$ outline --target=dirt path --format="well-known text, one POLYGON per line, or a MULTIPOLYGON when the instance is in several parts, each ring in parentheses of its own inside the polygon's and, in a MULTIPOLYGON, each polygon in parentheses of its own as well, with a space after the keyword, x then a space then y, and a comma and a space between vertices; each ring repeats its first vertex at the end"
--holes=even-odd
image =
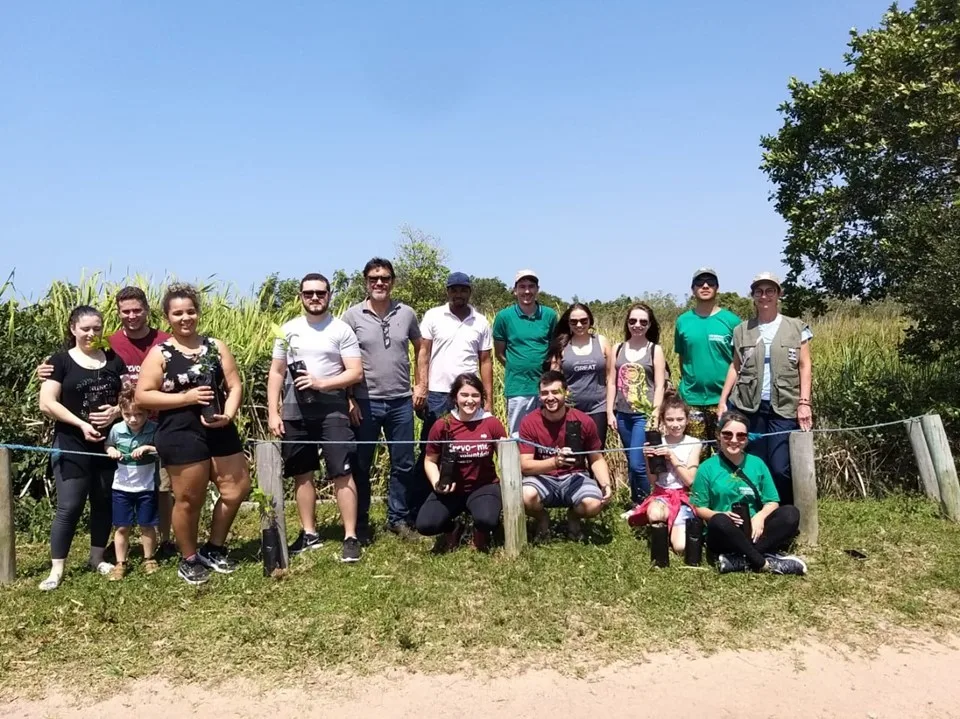
POLYGON ((709 657, 693 658, 678 654, 656 654, 643 664, 606 668, 579 678, 538 670, 503 678, 413 674, 396 671, 377 677, 352 679, 335 674, 310 677, 300 687, 258 692, 238 682, 212 689, 141 680, 127 684, 122 693, 94 704, 57 692, 40 701, 17 700, 0 706, 0 718, 45 719, 52 717, 135 717, 142 719, 181 717, 247 717, 259 719, 297 719, 316 716, 333 717, 500 719, 533 716, 668 717, 856 717, 880 719, 890 717, 960 717, 960 649, 955 641, 951 646, 924 644, 905 649, 885 647, 871 657, 844 655, 823 646, 794 648, 776 652, 723 652, 709 657))

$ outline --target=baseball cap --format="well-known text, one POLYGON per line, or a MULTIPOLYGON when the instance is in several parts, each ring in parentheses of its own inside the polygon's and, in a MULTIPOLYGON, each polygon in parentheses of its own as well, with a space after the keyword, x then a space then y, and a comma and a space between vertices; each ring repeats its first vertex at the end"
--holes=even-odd
POLYGON ((515 274, 514 287, 521 279, 528 278, 532 279, 539 284, 539 279, 536 272, 531 269, 521 269, 515 274))
POLYGON ((471 282, 470 278, 466 273, 460 272, 452 272, 448 277, 446 283, 446 287, 460 286, 471 287, 471 282))
POLYGON ((782 289, 781 281, 778 276, 771 272, 765 271, 756 275, 753 279, 750 286, 752 290, 755 286, 761 282, 768 282, 776 285, 778 289, 782 289))
POLYGON ((712 268, 708 267, 701 267, 696 270, 693 275, 691 279, 691 283, 695 282, 699 276, 708 275, 718 280, 718 275, 716 271, 712 268))

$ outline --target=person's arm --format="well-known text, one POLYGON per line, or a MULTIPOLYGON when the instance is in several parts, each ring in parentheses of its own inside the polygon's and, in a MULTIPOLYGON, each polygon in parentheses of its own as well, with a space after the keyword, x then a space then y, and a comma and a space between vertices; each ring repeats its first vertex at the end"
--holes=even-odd
POLYGON ((500 364, 506 366, 506 342, 499 340, 494 340, 494 352, 497 359, 500 364))
POLYGON ((284 427, 280 409, 282 401, 282 393, 287 371, 287 362, 285 358, 273 358, 268 372, 267 391, 268 426, 275 436, 280 437, 284 436, 284 427))
POLYGON ((433 453, 428 451, 425 455, 424 472, 430 484, 433 491, 442 494, 451 492, 454 488, 453 484, 448 485, 445 492, 438 492, 437 488, 437 484, 440 478, 439 459, 439 454, 433 453))
POLYGON ((678 387, 679 385, 679 381, 682 381, 683 356, 684 347, 681 333, 679 331, 679 326, 675 322, 674 329, 674 351, 678 358, 679 371, 678 372, 678 387))
POLYGON ((479 352, 479 367, 481 383, 484 389, 486 397, 486 402, 484 407, 485 411, 492 413, 493 407, 493 363, 490 350, 485 350, 479 352))
POLYGON ((157 411, 177 409, 194 405, 205 405, 210 403, 215 397, 213 389, 208 386, 195 387, 185 392, 164 392, 160 390, 163 380, 163 359, 159 346, 151 349, 141 366, 141 370, 136 384, 135 399, 136 403, 144 409, 157 411))
POLYGON ((51 358, 47 357, 36 369, 36 376, 41 382, 51 377, 54 371, 54 367, 51 363, 51 358))
POLYGON ((615 408, 616 395, 617 391, 616 384, 616 376, 617 374, 615 353, 612 347, 610 348, 607 355, 606 370, 606 406, 608 418, 608 422, 611 428, 616 429, 617 425, 616 421, 615 408))
POLYGON ((572 467, 574 458, 570 456, 569 460, 565 460, 559 452, 554 455, 538 461, 533 453, 521 453, 521 474, 524 476, 536 476, 550 473, 558 469, 572 467))
POLYGON ((506 365, 506 351, 507 341, 505 321, 499 312, 494 319, 491 332, 493 343, 494 354, 501 365, 506 365))
POLYGON ((116 447, 116 425, 114 425, 108 433, 105 442, 105 449, 106 453, 111 459, 118 460, 122 459, 122 454, 116 447))
POLYGON ((812 404, 812 359, 809 341, 801 343, 799 360, 800 394, 797 417, 801 430, 808 431, 812 429, 813 425, 812 404))
POLYGON ((653 428, 656 429, 658 424, 659 409, 662 404, 665 388, 666 368, 664 352, 658 343, 654 345, 653 363, 654 369, 654 391, 652 420, 653 428))
POLYGON ((432 349, 432 340, 422 336, 417 347, 416 372, 416 385, 413 397, 414 410, 422 410, 426 405, 426 399, 429 389, 429 376, 430 360, 432 349))
POLYGON ((209 427, 220 427, 225 426, 234 420, 241 404, 243 391, 242 384, 236 365, 236 361, 230 350, 223 341, 216 339, 214 340, 220 355, 220 361, 226 387, 226 397, 222 414, 217 415, 218 419, 209 423, 201 417, 201 422, 209 427))
POLYGON ((741 368, 739 355, 734 351, 733 360, 728 370, 727 375, 720 397, 717 408, 717 414, 719 418, 726 410, 729 396, 737 380, 741 368))
POLYGON ((609 501, 612 496, 612 486, 608 467, 602 452, 596 452, 588 455, 592 475, 600 487, 602 494, 602 501, 605 503, 609 501))
POLYGON ((299 383, 303 378, 307 382, 307 386, 299 389, 311 388, 322 391, 332 391, 346 388, 359 383, 363 378, 362 359, 347 357, 342 359, 344 370, 334 378, 312 378, 308 375, 302 375, 295 381, 299 383))
POLYGON ((41 384, 39 396, 39 409, 47 416, 59 422, 79 428, 87 441, 96 442, 103 439, 103 435, 88 422, 78 417, 60 402, 60 395, 62 387, 61 382, 51 379, 47 379, 41 384))
POLYGON ((415 408, 418 404, 422 405, 425 402, 427 394, 427 376, 425 370, 421 368, 420 364, 421 356, 421 348, 425 341, 419 337, 411 340, 414 351, 414 377, 413 400, 415 408))
POLYGON ((699 465, 701 454, 700 449, 700 445, 688 446, 689 451, 687 459, 685 462, 678 460, 675 453, 670 450, 666 460, 672 464, 676 475, 688 489, 693 485, 699 465))

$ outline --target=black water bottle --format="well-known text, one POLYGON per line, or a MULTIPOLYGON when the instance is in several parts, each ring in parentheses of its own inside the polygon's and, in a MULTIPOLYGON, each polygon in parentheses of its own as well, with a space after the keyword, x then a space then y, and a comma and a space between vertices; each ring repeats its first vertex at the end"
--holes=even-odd
POLYGON ((686 540, 684 552, 684 556, 685 564, 689 566, 700 566, 702 558, 703 523, 700 518, 695 515, 686 522, 686 540))
POLYGON ((664 568, 669 566, 669 533, 667 525, 663 523, 651 524, 649 529, 651 562, 653 566, 664 568))
POLYGON ((455 460, 452 452, 451 452, 446 444, 441 451, 439 470, 440 474, 436 487, 437 492, 442 492, 455 481, 455 460))
MULTIPOLYGON (((662 474, 668 472, 666 458, 658 455, 649 456, 649 461, 650 471, 655 474, 662 474)), ((659 447, 662 443, 662 436, 660 432, 655 430, 648 430, 645 434, 645 441, 653 447, 659 447)))
POLYGON ((752 531, 751 516, 749 510, 749 505, 745 502, 740 501, 733 504, 731 510, 741 518, 742 522, 740 528, 747 539, 752 541, 752 531))

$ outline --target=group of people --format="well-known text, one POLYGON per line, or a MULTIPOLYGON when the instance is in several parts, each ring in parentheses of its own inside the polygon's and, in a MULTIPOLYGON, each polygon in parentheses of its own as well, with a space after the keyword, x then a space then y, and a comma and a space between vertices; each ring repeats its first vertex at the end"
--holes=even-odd
MULTIPOLYGON (((608 429, 615 426, 627 454, 633 523, 668 523, 675 549, 683 550, 685 522, 696 516, 707 524, 707 546, 718 554, 720 571, 806 572, 802 559, 782 554, 798 531, 799 515, 793 506, 787 435, 760 437, 764 433, 812 427, 810 333, 804 322, 779 314, 780 281, 763 272, 750 285, 757 315, 746 322, 718 305, 718 276, 710 267, 695 271, 691 286, 697 304, 676 321, 674 345, 681 364, 675 392, 653 308, 638 302, 625 313, 622 340, 615 343, 596 332, 590 307, 576 302, 561 315, 538 302, 539 280, 534 270, 519 270, 514 279, 515 304, 498 312, 492 324, 471 306, 471 277, 456 271, 446 279, 447 302, 417 317, 413 309, 391 297, 396 278, 391 261, 373 257, 362 270, 367 296, 338 318, 331 315, 331 283, 320 273, 305 274, 298 287, 303 314, 279 328, 267 382, 268 427, 281 444, 284 476, 292 478, 301 530, 289 549, 292 556, 322 547, 316 519, 316 474, 322 462, 343 522, 342 562, 356 562, 375 535, 370 522, 371 469, 381 432, 389 449, 387 529, 400 537, 439 536, 439 547, 454 548, 463 540, 465 511, 472 517, 472 545, 487 549, 502 509, 495 458, 498 442, 513 436, 520 444, 524 505, 539 538, 549 534, 548 508, 566 507, 570 535, 579 536, 583 519, 599 515, 613 495, 604 451, 608 429), (493 354, 505 368, 506 425, 493 415, 493 354), (422 418, 419 458, 414 443, 414 414, 422 418), (718 452, 701 463, 710 451, 702 439, 717 439, 718 452), (750 532, 743 532, 743 509, 748 507, 750 532)), ((201 300, 193 286, 176 284, 167 289, 161 304, 171 334, 149 327, 147 298, 139 288, 125 287, 116 297, 122 327, 103 344, 103 317, 94 307, 80 306, 70 315, 66 347, 39 367, 41 410, 55 420, 53 465, 58 501, 51 539, 52 570, 40 589, 55 589, 62 581, 66 557, 87 497, 91 508, 90 567, 117 580, 126 576, 130 526, 141 526, 145 572, 156 571, 156 554, 168 551, 171 526, 180 552, 178 575, 191 585, 236 568, 225 547, 230 526, 250 487, 248 464, 234 422, 243 392, 233 356, 224 341, 200 334, 201 300), (206 543, 198 544, 200 513, 210 481, 219 490, 206 543), (111 524, 115 530, 116 563, 104 560, 111 524)))

